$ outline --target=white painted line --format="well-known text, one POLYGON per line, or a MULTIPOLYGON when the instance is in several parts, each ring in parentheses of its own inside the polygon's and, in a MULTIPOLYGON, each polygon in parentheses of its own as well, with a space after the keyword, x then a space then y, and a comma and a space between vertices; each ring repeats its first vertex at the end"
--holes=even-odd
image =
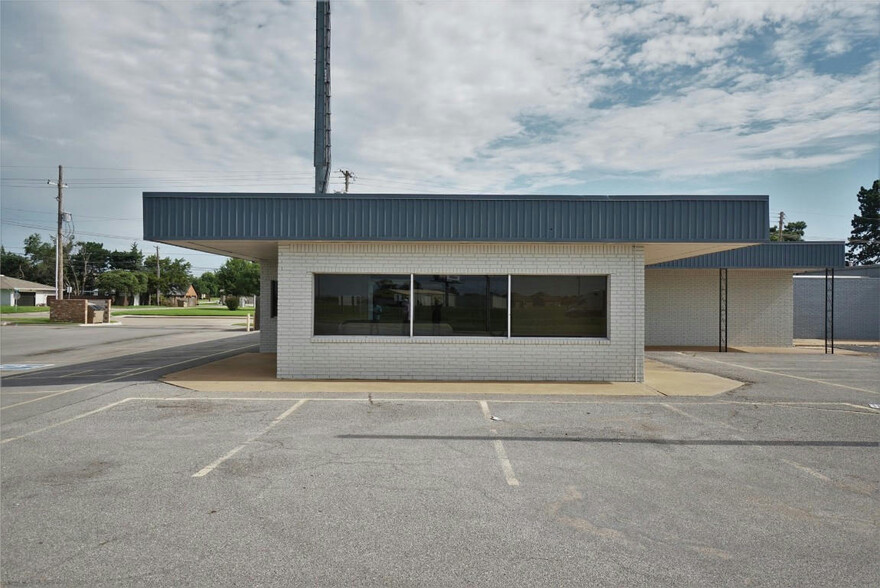
POLYGON ((18 436, 0 440, 0 444, 4 444, 13 441, 38 433, 66 424, 70 423, 95 414, 102 412, 111 408, 132 400, 131 398, 125 398, 125 399, 111 403, 105 406, 56 423, 51 425, 22 434, 18 436))
MULTIPOLYGON (((521 484, 516 477, 511 463, 508 458, 501 439, 493 439, 493 444, 502 470, 509 486, 518 486, 521 484)), ((479 401, 484 418, 491 423, 491 413, 487 401, 479 401)), ((498 435, 497 429, 489 429, 493 435, 498 435)))
MULTIPOLYGON (((795 461, 773 455, 774 458, 784 463, 810 475, 824 482, 839 486, 834 480, 815 470, 795 461)), ((687 417, 707 425, 713 425, 723 426, 738 432, 744 433, 746 432, 722 422, 712 419, 702 419, 690 414, 671 405, 663 403, 663 406, 687 417)), ((740 435, 732 435, 733 438, 740 440, 747 440, 740 435)), ((763 447, 753 446, 752 449, 759 452, 763 451, 763 447)))
POLYGON ((137 375, 195 361, 246 349, 256 347, 256 345, 249 345, 236 348, 176 362, 142 370, 131 374, 127 373, 103 380, 86 384, 69 389, 57 392, 29 400, 20 402, 2 407, 0 407, 0 411, 65 394, 77 391, 95 385, 112 382, 120 379, 129 375, 137 375))
POLYGON ((507 456, 501 440, 495 439, 493 442, 495 449, 507 482, 509 486, 519 486, 519 482, 515 475, 511 464, 507 456))
POLYGON ((804 465, 794 461, 782 458, 780 458, 781 461, 790 465, 804 472, 825 482, 833 483, 833 480, 823 474, 804 465))
POLYGON ((53 378, 57 379, 61 379, 75 376, 94 371, 95 370, 89 369, 71 373, 69 373, 57 376, 53 376, 53 378))
MULTIPOLYGON (((764 406, 787 408, 804 408, 832 406, 847 406, 861 410, 844 412, 871 415, 880 413, 880 411, 861 405, 846 402, 834 401, 819 402, 813 401, 777 401, 769 402, 765 401, 701 400, 688 402, 687 406, 722 405, 764 406)), ((659 399, 650 401, 627 401, 590 399, 578 400, 534 400, 498 398, 491 400, 495 403, 514 404, 579 404, 624 406, 628 405, 649 406, 660 404, 659 399)), ((133 400, 141 400, 184 401, 191 400, 283 402, 300 398, 295 396, 258 397, 222 396, 176 396, 174 397, 132 397, 133 400)), ((374 401, 395 402, 473 403, 474 398, 434 398, 378 397, 374 396, 374 401)), ((363 398, 304 397, 308 400, 318 402, 362 402, 363 398)))
POLYGON ((480 401, 479 403, 482 410, 484 417, 488 420, 492 419, 491 418, 491 413, 490 413, 487 401, 480 401))
POLYGON ((720 364, 737 367, 744 369, 800 380, 823 384, 836 387, 863 392, 880 395, 880 391, 866 389, 817 379, 793 375, 775 371, 747 366, 698 356, 691 356, 697 359, 720 364))
POLYGON ((720 421, 710 420, 703 419, 678 408, 670 404, 664 403, 659 404, 669 410, 677 413, 690 419, 705 425, 708 426, 721 426, 739 432, 739 430, 732 426, 720 421))
POLYGON ((246 447, 248 445, 263 435, 267 433, 300 407, 307 402, 307 399, 302 399, 273 420, 264 430, 248 439, 242 444, 197 472, 191 477, 204 477, 215 469, 224 462, 246 447))

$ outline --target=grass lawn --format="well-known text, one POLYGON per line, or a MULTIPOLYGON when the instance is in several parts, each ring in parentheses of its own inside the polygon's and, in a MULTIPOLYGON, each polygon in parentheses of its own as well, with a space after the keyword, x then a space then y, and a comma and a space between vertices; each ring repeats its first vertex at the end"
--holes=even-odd
POLYGON ((120 308, 118 307, 113 310, 113 315, 137 315, 160 316, 188 316, 199 317, 222 316, 244 316, 255 313, 253 308, 230 311, 224 307, 222 308, 200 308, 196 307, 184 308, 154 308, 144 309, 138 308, 134 309, 120 308))
POLYGON ((0 306, 0 314, 8 314, 32 312, 49 312, 49 306, 0 306))
MULTIPOLYGON (((48 316, 46 317, 12 317, 4 316, 0 322, 12 324, 20 324, 24 325, 29 324, 50 324, 50 320, 48 316)), ((67 323, 53 323, 56 324, 69 324, 67 323)))

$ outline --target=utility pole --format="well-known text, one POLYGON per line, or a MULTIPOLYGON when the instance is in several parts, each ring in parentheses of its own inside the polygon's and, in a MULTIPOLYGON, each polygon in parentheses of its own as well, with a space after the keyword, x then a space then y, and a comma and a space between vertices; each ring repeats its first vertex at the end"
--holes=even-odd
POLYGON ((349 193, 349 188, 350 182, 354 182, 356 178, 352 172, 344 169, 340 169, 339 172, 343 175, 345 184, 344 193, 349 193))
POLYGON ((315 82, 315 123, 314 144, 315 194, 326 194, 329 185, 331 158, 330 145, 330 0, 317 0, 316 5, 316 59, 315 82))
POLYGON ((159 246, 156 246, 156 273, 157 277, 156 294, 156 305, 159 306, 160 304, 160 285, 159 281, 160 277, 160 265, 159 250, 159 246))
POLYGON ((47 185, 57 185, 58 193, 56 199, 58 203, 57 210, 56 255, 55 285, 56 295, 56 300, 62 300, 64 292, 63 248, 62 232, 64 216, 63 209, 63 188, 68 186, 63 183, 63 170, 62 165, 58 165, 58 181, 47 180, 47 185))
POLYGON ((781 242, 784 240, 783 237, 784 224, 785 214, 782 210, 779 214, 778 228, 777 241, 781 242))

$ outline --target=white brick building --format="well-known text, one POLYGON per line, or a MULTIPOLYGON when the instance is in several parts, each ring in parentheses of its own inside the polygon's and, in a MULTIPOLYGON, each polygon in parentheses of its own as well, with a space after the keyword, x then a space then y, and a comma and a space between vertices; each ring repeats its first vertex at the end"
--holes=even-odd
MULTIPOLYGON (((261 351, 277 353, 277 377, 300 379, 642 381, 645 343, 715 345, 717 334, 717 269, 644 269, 649 266, 765 243, 769 224, 767 196, 700 197, 696 196, 482 196, 144 193, 145 239, 260 261, 261 265, 261 351)), ((739 314, 727 320, 731 339, 774 345, 791 344, 791 271, 729 271, 729 301, 739 314)))

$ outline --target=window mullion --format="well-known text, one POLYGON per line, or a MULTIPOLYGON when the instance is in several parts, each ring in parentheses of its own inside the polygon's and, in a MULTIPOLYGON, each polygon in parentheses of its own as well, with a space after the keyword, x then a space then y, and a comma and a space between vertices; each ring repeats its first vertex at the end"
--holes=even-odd
POLYGON ((415 304, 414 285, 414 274, 410 274, 410 289, 409 312, 409 335, 411 339, 414 335, 414 308, 415 304))
POLYGON ((507 338, 511 338, 512 335, 511 330, 511 319, 512 297, 512 292, 511 288, 512 278, 509 273, 507 276, 507 338))

